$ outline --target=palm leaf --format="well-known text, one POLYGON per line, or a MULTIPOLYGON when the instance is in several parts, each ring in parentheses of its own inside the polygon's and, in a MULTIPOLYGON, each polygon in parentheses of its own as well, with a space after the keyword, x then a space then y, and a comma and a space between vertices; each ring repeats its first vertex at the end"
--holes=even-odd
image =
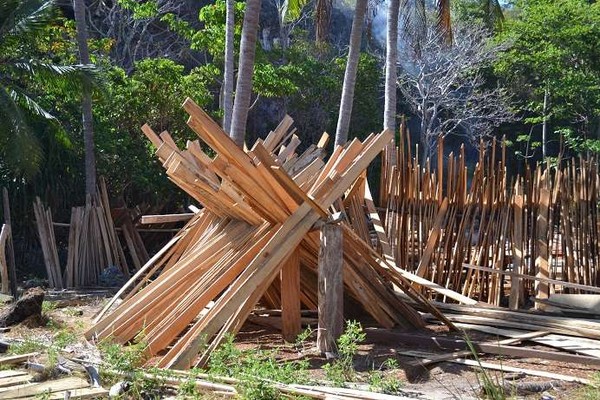
POLYGON ((10 35, 16 35, 35 32, 47 25, 53 16, 54 0, 0 0, 0 38, 10 35))
POLYGON ((286 22, 291 22, 295 21, 300 18, 302 10, 308 2, 307 0, 285 0, 283 6, 283 20, 286 22))
POLYGON ((99 78, 98 69, 93 65, 71 64, 73 65, 58 65, 32 60, 19 60, 11 62, 12 69, 27 73, 33 78, 38 79, 46 85, 58 88, 73 90, 80 90, 84 87, 97 87, 101 82, 99 78))
POLYGON ((19 97, 9 89, 0 86, 0 115, 2 115, 4 122, 0 127, 0 142, 2 145, 0 148, 0 154, 2 154, 2 163, 10 169, 28 176, 30 176, 38 170, 42 157, 42 153, 40 145, 37 139, 34 135, 24 113, 16 100, 19 97))

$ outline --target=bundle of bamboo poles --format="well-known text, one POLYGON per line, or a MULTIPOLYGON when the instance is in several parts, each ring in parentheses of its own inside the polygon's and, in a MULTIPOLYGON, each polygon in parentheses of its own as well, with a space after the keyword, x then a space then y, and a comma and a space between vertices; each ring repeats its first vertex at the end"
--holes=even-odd
MULTIPOLYGON (((330 216, 330 212, 343 209, 345 200, 362 185, 365 168, 393 138, 389 131, 367 137, 362 143, 357 138, 343 147, 337 147, 326 163, 322 159, 324 140, 299 155, 295 154, 298 140, 290 129, 291 121, 288 117, 264 140, 259 140, 248 153, 241 149, 191 100, 187 99, 183 106, 190 116, 188 124, 216 154, 213 159, 203 152, 199 141, 189 141, 185 150, 179 150, 167 131, 157 135, 146 125, 142 129, 155 146, 170 179, 206 207, 193 216, 183 229, 130 280, 104 310, 86 336, 126 343, 142 333, 157 366, 180 369, 205 363, 212 350, 223 341, 228 333, 236 333, 258 302, 282 309, 282 328, 300 330, 300 307, 315 309, 317 302, 317 260, 319 252, 319 232, 313 226, 330 216), (110 314, 103 316, 119 295, 125 300, 110 314)), ((388 276, 397 272, 344 223, 344 237, 349 243, 340 254, 344 261, 343 280, 347 294, 353 298, 382 326, 423 326, 422 317, 395 295, 388 276)), ((433 313, 440 314, 419 294, 407 289, 409 295, 433 313)), ((406 279, 396 276, 395 281, 404 287, 411 287, 406 279)))
MULTIPOLYGON (((481 143, 478 162, 471 174, 466 163, 464 145, 458 155, 451 153, 445 157, 443 139, 438 142, 437 165, 433 168, 429 159, 421 163, 417 155, 412 155, 409 135, 402 129, 398 148, 386 148, 383 158, 380 194, 384 240, 389 246, 388 254, 398 266, 445 287, 480 301, 517 308, 530 296, 544 300, 554 291, 597 292, 598 276, 596 267, 600 260, 599 219, 596 193, 600 187, 600 177, 596 160, 582 158, 560 161, 555 169, 540 163, 534 170, 525 165, 525 173, 510 180, 506 174, 506 146, 493 141, 489 147, 481 143)), ((446 296, 437 293, 437 300, 445 300, 446 296)), ((384 250, 378 243, 380 252, 384 250)))

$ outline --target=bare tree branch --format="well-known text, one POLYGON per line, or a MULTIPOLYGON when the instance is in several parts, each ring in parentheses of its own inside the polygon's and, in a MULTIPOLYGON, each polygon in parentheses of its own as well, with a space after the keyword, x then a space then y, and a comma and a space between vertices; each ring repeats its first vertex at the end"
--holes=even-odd
POLYGON ((463 135, 474 142, 487 138, 499 124, 514 120, 514 114, 510 107, 510 98, 504 89, 497 87, 491 89, 483 75, 484 70, 507 45, 491 43, 489 33, 482 27, 468 27, 457 27, 453 45, 449 46, 434 29, 429 29, 427 36, 418 51, 414 50, 412 56, 404 59, 400 62, 399 87, 408 103, 421 120, 421 139, 425 156, 430 156, 436 145, 438 138, 453 134, 463 135))

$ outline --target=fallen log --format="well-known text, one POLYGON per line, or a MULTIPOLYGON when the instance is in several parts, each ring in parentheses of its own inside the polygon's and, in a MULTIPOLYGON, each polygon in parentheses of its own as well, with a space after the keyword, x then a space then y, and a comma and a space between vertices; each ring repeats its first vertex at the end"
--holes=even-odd
POLYGON ((44 298, 44 290, 39 287, 28 289, 21 297, 21 298, 14 303, 10 305, 0 312, 0 327, 7 327, 15 325, 33 316, 41 317, 42 309, 42 305, 44 298))

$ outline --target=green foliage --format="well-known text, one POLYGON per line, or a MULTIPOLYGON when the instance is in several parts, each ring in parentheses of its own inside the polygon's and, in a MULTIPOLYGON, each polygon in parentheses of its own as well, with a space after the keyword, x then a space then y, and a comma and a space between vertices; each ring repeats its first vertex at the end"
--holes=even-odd
POLYGON ((404 385, 404 384, 398 377, 394 376, 394 370, 398 370, 399 366, 397 360, 390 358, 383 363, 379 369, 373 370, 369 373, 369 385, 371 391, 380 392, 386 394, 399 394, 404 385), (390 370, 390 372, 386 374, 385 370, 390 370))
POLYGON ((46 344, 40 341, 32 335, 28 335, 22 341, 13 343, 9 348, 8 352, 13 355, 17 355, 43 351, 49 347, 46 344))
POLYGON ((56 308, 56 302, 55 302, 44 300, 42 303, 42 314, 47 314, 50 312, 55 310, 56 308))
POLYGON ((173 191, 154 155, 155 150, 139 129, 145 122, 158 132, 168 130, 178 144, 184 146, 187 139, 195 139, 185 122, 185 113, 180 106, 183 99, 188 96, 195 100, 200 106, 205 106, 212 101, 212 96, 208 88, 213 85, 216 77, 214 70, 206 67, 200 67, 187 72, 183 66, 167 59, 148 59, 136 63, 134 72, 128 77, 122 69, 114 67, 107 71, 107 94, 97 101, 94 111, 96 121, 97 163, 99 174, 106 176, 111 185, 112 191, 120 196, 128 204, 134 204, 160 202, 164 204, 180 198, 181 194, 173 191), (125 169, 128 173, 122 174, 125 169))
POLYGON ((0 117, 4 122, 0 127, 0 172, 4 170, 13 175, 30 177, 38 171, 43 158, 43 152, 39 139, 36 135, 35 124, 41 121, 56 123, 55 115, 40 101, 40 95, 47 90, 60 90, 74 93, 80 91, 84 82, 90 83, 93 79, 93 67, 77 65, 61 65, 47 59, 38 50, 39 37, 45 34, 47 28, 55 16, 53 1, 31 0, 3 0, 0 5, 0 117))
POLYGON ((355 380, 356 376, 356 372, 354 366, 354 357, 358 351, 358 347, 360 343, 364 342, 366 336, 360 323, 356 321, 348 321, 344 333, 337 339, 337 348, 338 358, 331 363, 323 366, 328 380, 332 381, 336 386, 345 386, 346 382, 355 380))
POLYGON ((546 89, 549 94, 549 104, 547 113, 552 132, 565 128, 571 128, 580 135, 588 136, 598 127, 600 115, 600 62, 600 48, 596 45, 600 34, 600 3, 583 0, 520 0, 515 2, 516 17, 506 22, 505 28, 498 40, 510 42, 510 47, 500 58, 495 69, 497 74, 510 84, 520 103, 520 109, 530 124, 541 124, 544 93, 546 89))
MULTIPOLYGON (((222 65, 224 61, 226 8, 225 0, 219 0, 202 8, 199 13, 199 20, 204 24, 203 28, 192 34, 191 39, 191 48, 195 50, 206 51, 213 57, 213 62, 222 65)), ((236 56, 239 52, 239 45, 241 38, 242 24, 245 7, 245 3, 236 1, 234 10, 235 10, 234 48, 236 56)))
POLYGON ((104 363, 106 366, 115 371, 123 373, 133 373, 142 365, 145 359, 145 353, 147 345, 144 341, 139 339, 132 343, 126 346, 107 340, 101 342, 98 346, 102 354, 104 363))
POLYGON ((287 383, 305 383, 308 379, 307 371, 308 367, 308 361, 279 362, 276 358, 276 351, 252 350, 241 350, 236 347, 233 341, 233 337, 229 336, 226 341, 216 350, 212 352, 208 369, 210 375, 231 377, 241 380, 238 389, 244 399, 250 399, 254 400, 283 398, 273 385, 274 382, 287 383))
POLYGON ((477 378, 479 383, 483 398, 493 400, 506 400, 507 398, 504 388, 504 378, 503 373, 499 379, 498 376, 490 374, 490 372, 481 366, 481 364, 478 353, 469 337, 465 333, 464 338, 467 344, 469 350, 479 365, 479 370, 477 374, 477 378))

